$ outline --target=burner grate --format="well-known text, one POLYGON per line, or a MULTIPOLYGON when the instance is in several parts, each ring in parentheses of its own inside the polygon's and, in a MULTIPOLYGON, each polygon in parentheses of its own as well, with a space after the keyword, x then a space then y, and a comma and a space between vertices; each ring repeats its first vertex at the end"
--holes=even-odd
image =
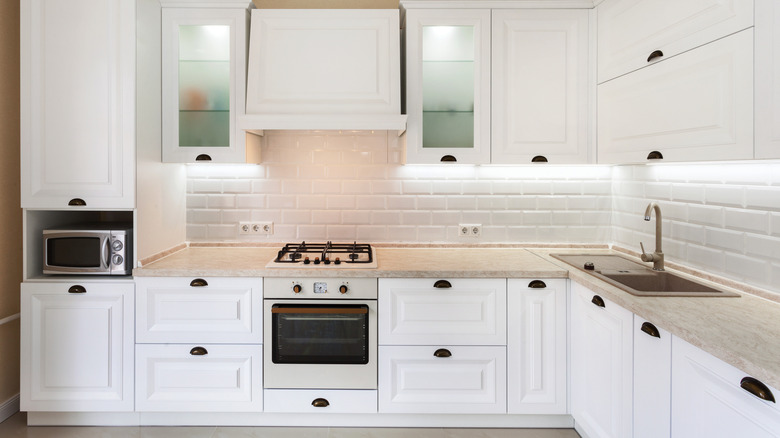
POLYGON ((316 265, 323 264, 327 265, 331 264, 338 265, 342 263, 349 264, 370 264, 374 262, 372 249, 370 244, 346 243, 334 243, 330 241, 323 243, 308 243, 303 241, 299 243, 288 243, 279 251, 272 263, 285 263, 289 264, 300 263, 307 265, 312 264, 316 265))

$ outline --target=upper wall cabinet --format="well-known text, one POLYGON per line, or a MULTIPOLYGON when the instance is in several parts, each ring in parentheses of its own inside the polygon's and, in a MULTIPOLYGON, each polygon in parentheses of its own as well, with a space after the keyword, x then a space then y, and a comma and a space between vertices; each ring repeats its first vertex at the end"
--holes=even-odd
POLYGON ((204 161, 227 162, 244 162, 246 158, 245 133, 237 128, 237 117, 244 114, 245 99, 247 10, 235 8, 200 9, 196 8, 163 8, 162 14, 163 122, 163 162, 187 162, 204 161))
POLYGON ((65 2, 58 0, 25 0, 20 3, 21 14, 21 203, 23 208, 46 208, 131 209, 135 207, 135 72, 136 28, 134 0, 81 0, 77 2, 65 2))
POLYGON ((490 10, 458 10, 446 9, 428 10, 410 9, 406 15, 406 107, 408 118, 406 163, 428 163, 451 162, 481 164, 490 163, 490 10))
POLYGON ((598 32, 598 82, 600 83, 640 68, 664 58, 668 58, 753 25, 753 0, 703 0, 691 1, 669 0, 606 0, 597 6, 598 32))
POLYGON ((527 10, 494 10, 492 16, 492 162, 504 164, 538 161, 554 163, 588 163, 589 67, 588 51, 589 31, 587 10, 527 10))
POLYGON ((755 0, 755 109, 755 159, 780 158, 780 2, 776 0, 755 0))

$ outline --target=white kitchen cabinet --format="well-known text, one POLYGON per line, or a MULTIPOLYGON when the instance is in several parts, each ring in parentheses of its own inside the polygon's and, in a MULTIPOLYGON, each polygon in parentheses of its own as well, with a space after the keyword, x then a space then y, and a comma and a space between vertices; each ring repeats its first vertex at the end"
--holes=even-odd
POLYGON ((439 344, 462 345, 506 345, 506 279, 391 279, 381 278, 379 282, 379 345, 434 345, 439 344))
POLYGON ((263 406, 262 383, 262 345, 215 345, 211 344, 183 345, 136 345, 136 410, 142 412, 261 412, 263 406))
POLYGON ((633 438, 650 438, 669 437, 671 428, 671 351, 672 337, 670 333, 645 320, 634 314, 633 338, 634 342, 633 363, 634 367, 633 392, 633 438))
POLYGON ((508 388, 508 412, 520 414, 567 414, 567 283, 565 279, 547 279, 541 280, 509 279, 507 288, 508 330, 507 338, 508 388))
MULTIPOLYGON (((399 10, 377 9, 349 10, 345 9, 317 10, 295 9, 254 9, 252 15, 246 112, 252 117, 284 115, 288 117, 307 115, 356 115, 379 114, 400 115, 400 49, 399 10)), ((262 117, 253 120, 262 122, 262 117)), ((264 129, 261 124, 255 128, 264 129)))
POLYGON ((668 0, 607 0, 597 5, 598 35, 598 82, 601 83, 658 61, 663 60, 747 28, 753 25, 753 0, 704 0, 690 1, 668 0), (654 53, 659 50, 662 55, 654 53))
POLYGON ((506 413, 506 349, 502 346, 477 346, 473 347, 440 345, 435 347, 427 346, 380 346, 379 375, 379 412, 384 413, 506 413))
POLYGON ((578 283, 571 282, 571 407, 577 431, 590 438, 630 438, 632 434, 632 396, 633 314, 608 300, 604 299, 578 283))
POLYGON ((483 164, 490 162, 490 88, 491 84, 490 23, 491 11, 480 9, 439 9, 433 10, 411 9, 406 12, 405 38, 406 42, 406 109, 408 116, 408 126, 406 136, 406 164, 428 164, 444 162, 483 164))
POLYGON ((79 284, 64 282, 26 282, 21 284, 21 409, 25 411, 85 411, 89 412, 108 411, 133 411, 133 362, 133 284, 126 282, 84 282, 79 284))
POLYGON ((780 158, 780 2, 773 0, 755 0, 755 6, 755 151, 755 158, 759 159, 780 158))
POLYGON ((237 120, 245 112, 245 101, 248 10, 239 8, 167 8, 162 8, 162 55, 163 83, 162 93, 163 162, 188 162, 203 161, 226 162, 246 162, 246 133, 238 127, 237 120))
POLYGON ((134 0, 81 0, 74 2, 51 0, 21 1, 20 65, 21 173, 21 208, 48 208, 131 209, 135 207, 135 94, 136 12, 134 0))
POLYGON ((663 161, 687 161, 753 159, 753 30, 749 29, 738 33, 605 83, 598 86, 598 163, 628 163, 647 162, 650 152, 655 151, 662 153, 663 161))
POLYGON ((589 90, 590 86, 589 55, 589 28, 588 11, 558 9, 536 10, 531 9, 515 10, 501 9, 492 12, 492 79, 491 162, 503 164, 530 163, 534 161, 546 161, 552 163, 587 163, 589 159, 589 90))
POLYGON ((136 277, 136 343, 203 343, 262 344, 262 280, 255 278, 225 278, 217 277, 195 278, 159 277, 136 277))
POLYGON ((689 438, 700 437, 747 437, 756 438, 780 436, 780 409, 775 401, 763 400, 742 387, 761 389, 767 398, 780 396, 780 389, 769 387, 747 375, 738 369, 720 360, 698 348, 674 336, 672 340, 672 436, 689 438))
POLYGON ((265 389, 264 394, 264 412, 295 413, 377 413, 377 390, 358 390, 290 389, 265 389))

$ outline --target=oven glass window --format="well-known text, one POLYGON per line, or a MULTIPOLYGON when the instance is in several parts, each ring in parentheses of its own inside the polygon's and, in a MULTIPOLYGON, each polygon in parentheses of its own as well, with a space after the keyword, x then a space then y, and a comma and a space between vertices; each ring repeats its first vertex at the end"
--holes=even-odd
POLYGON ((79 268, 97 268, 101 267, 101 254, 100 245, 101 239, 98 237, 63 237, 59 238, 47 238, 46 262, 50 266, 72 267, 79 268))
POLYGON ((274 304, 272 308, 272 333, 273 337, 272 358, 273 363, 326 364, 368 364, 368 319, 369 313, 367 305, 286 304, 274 304))

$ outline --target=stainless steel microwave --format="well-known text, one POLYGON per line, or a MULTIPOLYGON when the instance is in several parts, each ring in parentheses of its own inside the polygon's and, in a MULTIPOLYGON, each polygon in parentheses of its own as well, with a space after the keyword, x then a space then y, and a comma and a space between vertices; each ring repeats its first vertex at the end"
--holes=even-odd
POLYGON ((113 224, 114 228, 109 228, 108 223, 94 226, 73 228, 60 228, 43 230, 43 274, 99 275, 132 275, 132 227, 119 227, 113 224))

